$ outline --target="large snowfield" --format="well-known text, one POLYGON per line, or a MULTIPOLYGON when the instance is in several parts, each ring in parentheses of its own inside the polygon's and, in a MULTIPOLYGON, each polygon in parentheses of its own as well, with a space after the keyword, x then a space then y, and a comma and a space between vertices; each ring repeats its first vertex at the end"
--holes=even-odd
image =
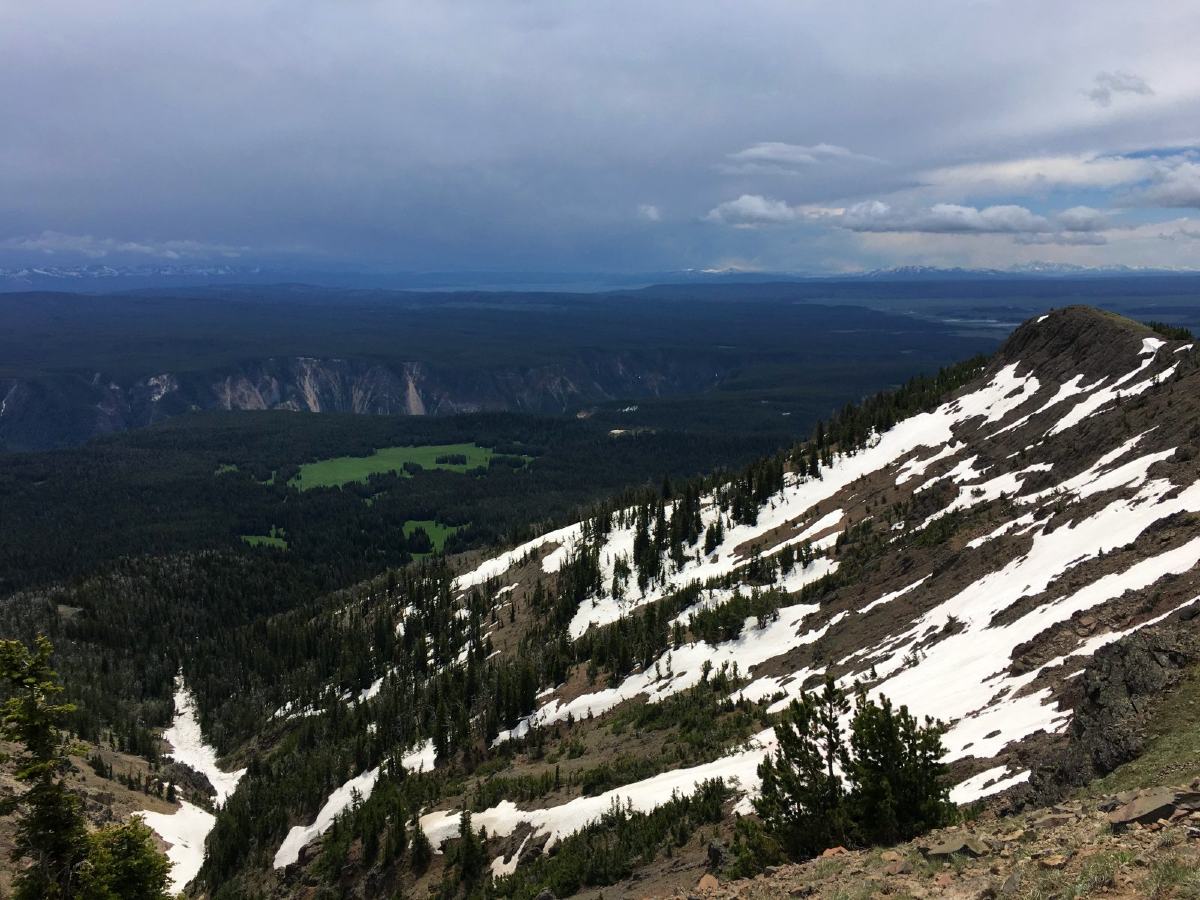
MULTIPOLYGON (((854 664, 838 683, 848 687, 871 672, 882 678, 869 692, 950 724, 945 739, 949 761, 965 757, 994 758, 1007 746, 1040 731, 1057 732, 1069 723, 1069 710, 1061 710, 1048 689, 1030 690, 1038 675, 1121 637, 1124 631, 1090 636, 1067 654, 1020 676, 1004 674, 1015 649, 1058 623, 1200 563, 1200 538, 1139 562, 1033 608, 1002 626, 992 622, 1023 599, 1048 591, 1067 572, 1135 540, 1149 525, 1181 511, 1200 511, 1200 484, 1178 486, 1149 476, 1150 467, 1174 455, 1174 448, 1131 458, 1144 433, 1095 460, 1087 469, 1048 489, 1021 495, 1029 477, 1053 470, 1050 462, 1028 462, 1008 473, 977 468, 974 455, 920 484, 918 492, 945 478, 959 485, 957 497, 927 521, 1005 496, 1026 507, 1067 497, 1079 500, 1122 488, 1126 492, 1089 516, 1049 530, 1031 514, 1019 516, 969 546, 973 551, 1007 533, 1031 537, 1031 547, 909 622, 898 621, 887 639, 842 661, 854 664)), ((760 510, 757 524, 730 526, 722 544, 706 557, 688 559, 659 583, 617 599, 606 593, 582 605, 571 626, 573 637, 612 621, 676 588, 734 574, 748 561, 742 549, 782 525, 795 523, 801 531, 771 550, 826 534, 814 547, 829 546, 844 517, 842 508, 816 516, 817 507, 872 474, 892 467, 896 486, 917 481, 938 464, 951 462, 968 447, 1015 429, 1052 410, 1056 416, 1040 445, 1172 376, 1177 364, 1148 376, 1165 341, 1144 339, 1135 368, 1114 379, 1073 376, 1059 386, 1045 385, 1015 362, 998 370, 986 385, 932 411, 902 421, 857 452, 836 457, 817 479, 788 475, 783 492, 760 510), (1034 410, 1012 416, 1028 402, 1034 410)), ((717 644, 693 643, 665 653, 645 671, 633 673, 618 685, 563 701, 553 697, 499 741, 573 717, 597 716, 636 696, 653 703, 697 683, 703 664, 737 666, 740 673, 822 637, 831 629, 856 627, 842 615, 821 623, 815 606, 782 607, 776 620, 762 625, 750 618, 736 640, 717 644)), ((766 729, 745 746, 709 764, 668 772, 603 793, 545 809, 522 810, 508 801, 473 816, 490 834, 507 835, 522 823, 554 841, 601 815, 615 801, 646 811, 713 778, 725 778, 753 797, 759 763, 776 745, 773 729, 766 729)), ((543 571, 556 572, 582 536, 580 527, 561 529, 487 562, 459 581, 460 590, 503 575, 516 560, 553 548, 542 560, 543 571)), ((756 678, 738 693, 751 700, 783 696, 770 710, 778 711, 824 668, 756 678)), ((1021 783, 1030 775, 1000 764, 956 785, 951 798, 965 804, 1021 783)), ((615 559, 630 555, 635 530, 614 527, 601 550, 602 584, 610 584, 615 559)), ((426 815, 421 822, 435 845, 456 834, 459 813, 453 810, 426 815)), ((868 614, 928 584, 928 573, 904 587, 865 600, 856 615, 868 614)), ((836 567, 820 555, 808 569, 791 575, 790 591, 836 567)), ((734 590, 709 591, 701 606, 724 602, 734 590)), ((702 512, 705 527, 720 513, 710 496, 702 512)), ((516 863, 497 859, 493 867, 502 873, 516 863)))
MULTIPOLYGON (((969 803, 1029 780, 1029 769, 1013 766, 1005 749, 1040 732, 1061 732, 1071 720, 1049 684, 1077 675, 1085 658, 1107 644, 1197 602, 1199 596, 1133 625, 1087 633, 1064 630, 1050 660, 1013 673, 1010 665, 1017 650, 1079 616, 1200 565, 1200 537, 1142 553, 1134 561, 1102 572, 1094 566, 1169 516, 1200 511, 1200 484, 1175 484, 1159 474, 1175 447, 1146 450, 1153 426, 1111 448, 1083 448, 1078 468, 1049 452, 1060 441, 1074 441, 1075 428, 1174 377, 1182 348, 1163 355, 1164 341, 1149 337, 1129 349, 1132 367, 1116 376, 1038 377, 1018 361, 996 368, 984 385, 873 436, 857 451, 836 455, 816 478, 790 473, 750 526, 725 520, 715 495, 700 499, 703 528, 722 519, 724 538, 708 555, 695 550, 642 589, 632 580, 620 597, 608 590, 621 561, 631 559, 635 536, 632 516, 620 516, 599 547, 601 593, 582 602, 568 628, 576 638, 688 585, 701 586, 700 599, 675 622, 755 589, 741 577, 755 547, 767 555, 804 542, 817 554, 776 580, 773 589, 792 594, 840 569, 830 550, 847 525, 864 521, 863 479, 927 501, 912 523, 894 523, 884 535, 890 542, 944 518, 998 501, 998 515, 960 550, 975 564, 969 581, 927 565, 906 571, 883 588, 864 589, 849 608, 834 612, 796 598, 762 621, 747 619, 735 640, 677 645, 614 685, 561 696, 554 685, 541 685, 541 706, 495 740, 498 744, 562 722, 600 717, 635 697, 653 704, 693 687, 711 671, 725 670, 742 678, 733 698, 768 702, 768 712, 779 712, 832 668, 845 689, 863 680, 870 694, 946 722, 947 761, 974 758, 978 773, 952 787, 954 802, 969 803), (1024 450, 987 452, 993 441, 1027 428, 1024 450), (827 658, 812 651, 837 638, 855 649, 827 658), (1019 552, 993 553, 998 541, 1020 546, 1019 552)), ((757 788, 759 763, 778 746, 773 727, 708 763, 669 771, 593 796, 526 810, 507 800, 473 815, 474 825, 499 838, 525 829, 554 843, 607 812, 615 803, 646 812, 717 777, 739 789, 738 809, 748 811, 757 788)), ((498 600, 519 586, 516 571, 530 565, 546 576, 559 572, 586 538, 584 524, 576 522, 485 560, 455 580, 458 598, 485 585, 498 600)), ((166 734, 175 758, 207 774, 221 803, 234 791, 243 772, 223 772, 201 734, 191 697, 179 682, 175 721, 166 734)), ((329 795, 311 822, 294 825, 274 856, 275 868, 290 866, 356 799, 370 796, 382 769, 376 767, 351 776, 329 795)), ((172 845, 173 883, 180 887, 198 872, 212 816, 186 802, 175 815, 145 814, 152 827, 172 845)), ((420 822, 436 849, 459 833, 459 810, 427 811, 420 822)), ((397 760, 409 770, 433 769, 433 745, 426 741, 397 760)), ((382 677, 345 701, 370 704, 383 685, 382 677)), ((494 874, 510 873, 520 850, 491 862, 494 874)))

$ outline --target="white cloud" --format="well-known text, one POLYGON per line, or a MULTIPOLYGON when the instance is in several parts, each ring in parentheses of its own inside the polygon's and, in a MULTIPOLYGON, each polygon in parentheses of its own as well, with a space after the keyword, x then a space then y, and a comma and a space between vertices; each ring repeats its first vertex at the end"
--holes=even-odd
POLYGON ((1171 241, 1200 241, 1200 228, 1193 230, 1184 227, 1180 227, 1173 231, 1169 232, 1164 232, 1159 235, 1160 239, 1171 241))
POLYGON ((1104 211, 1085 206, 1076 206, 1049 216, 1038 214, 1021 205, 1008 204, 978 207, 938 202, 930 206, 897 207, 880 200, 865 201, 842 208, 794 205, 759 195, 744 194, 736 199, 722 203, 708 213, 706 221, 743 228, 811 222, 859 233, 892 233, 966 235, 1012 235, 1017 242, 1029 244, 1096 245, 1106 243, 1106 237, 1100 233, 1112 227, 1104 211))
POLYGON ((1123 199, 1128 205, 1171 208, 1200 208, 1200 164, 1190 161, 1176 161, 1173 165, 1161 168, 1147 186, 1131 193, 1123 199))
POLYGON ((708 221, 740 228, 749 228, 765 225, 775 225, 794 222, 802 217, 802 211, 784 202, 752 194, 743 194, 736 199, 723 202, 709 212, 704 218, 708 221))
POLYGON ((1167 222, 1150 222, 1098 232, 1061 232, 1043 235, 921 233, 901 232, 871 232, 854 234, 861 251, 869 253, 877 265, 901 265, 906 264, 1000 268, 1021 264, 1067 263, 1093 267, 1122 265, 1196 271, 1196 240, 1200 238, 1200 219, 1181 217, 1167 222))
POLYGON ((657 205, 651 204, 640 204, 638 207, 638 216, 643 219, 650 222, 659 222, 662 218, 661 210, 657 205))
POLYGON ((1137 75, 1131 73, 1118 71, 1110 72, 1105 71, 1097 74, 1094 79, 1094 86, 1085 92, 1086 96, 1101 107, 1110 107, 1114 94, 1127 93, 1146 96, 1155 94, 1153 90, 1144 79, 1137 75))
POLYGON ((1100 246, 1108 244, 1108 238, 1104 234, 1093 232, 1055 232, 1049 233, 1018 234, 1013 238, 1016 244, 1030 246, 1045 245, 1066 246, 1100 246))
POLYGON ((787 171, 835 162, 881 162, 877 158, 855 152, 845 147, 827 143, 803 145, 772 141, 756 143, 728 156, 732 163, 721 167, 725 172, 737 174, 752 174, 756 172, 787 171))
POLYGON ((1096 232, 1108 228, 1110 224, 1108 217, 1103 211, 1087 206, 1076 206, 1057 213, 1054 218, 1057 223, 1064 231, 1073 232, 1096 232))
POLYGON ((1022 206, 1006 204, 979 208, 955 204, 939 203, 927 208, 908 211, 896 209, 882 201, 867 201, 850 207, 832 223, 849 230, 864 232, 903 232, 977 234, 1000 233, 1036 233, 1053 231, 1054 227, 1048 220, 1022 206))
POLYGON ((976 194, 1038 193, 1047 190, 1068 188, 1112 188, 1139 182, 1152 176, 1160 162, 1154 158, 1092 154, 1064 154, 1023 157, 1005 160, 961 164, 933 169, 918 176, 921 183, 929 186, 948 188, 976 194))
POLYGON ((247 248, 189 240, 168 240, 162 241, 142 240, 134 241, 88 235, 77 235, 48 230, 36 235, 11 237, 0 241, 0 250, 23 251, 50 256, 60 254, 98 259, 114 256, 128 256, 149 257, 167 260, 206 259, 215 257, 236 258, 247 252, 247 248))

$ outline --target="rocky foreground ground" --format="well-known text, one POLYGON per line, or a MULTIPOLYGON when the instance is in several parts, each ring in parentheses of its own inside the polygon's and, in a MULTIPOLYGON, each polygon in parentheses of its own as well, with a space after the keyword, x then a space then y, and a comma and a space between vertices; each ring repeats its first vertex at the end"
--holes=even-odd
POLYGON ((721 882, 711 874, 703 875, 693 890, 670 896, 751 900, 780 897, 850 898, 1071 898, 1093 896, 1120 898, 1200 898, 1200 778, 1185 786, 1153 788, 1094 798, 1071 800, 1055 806, 1003 818, 994 815, 927 835, 911 843, 881 850, 848 851, 839 847, 810 862, 773 868, 753 879, 721 882))

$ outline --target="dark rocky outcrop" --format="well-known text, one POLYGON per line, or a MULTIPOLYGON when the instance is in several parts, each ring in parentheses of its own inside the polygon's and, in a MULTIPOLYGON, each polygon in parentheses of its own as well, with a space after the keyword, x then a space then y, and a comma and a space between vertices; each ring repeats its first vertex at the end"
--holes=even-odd
POLYGON ((1035 768, 1028 785, 1015 799, 1019 805, 1045 805, 1062 797, 1069 788, 1082 785, 1137 757, 1144 748, 1147 716, 1162 695, 1180 682, 1190 667, 1200 662, 1200 635, 1188 622, 1174 621, 1142 630, 1099 650, 1076 682, 1079 694, 1073 705, 1074 713, 1066 738, 1045 750, 1043 761, 1035 768))

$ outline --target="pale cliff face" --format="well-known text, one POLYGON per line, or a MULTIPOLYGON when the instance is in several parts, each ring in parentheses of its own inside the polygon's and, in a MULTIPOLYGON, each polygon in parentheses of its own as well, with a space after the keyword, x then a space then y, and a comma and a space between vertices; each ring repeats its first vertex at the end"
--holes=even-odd
POLYGON ((100 434, 140 427, 192 410, 281 410, 388 415, 442 415, 483 411, 568 412, 580 406, 620 398, 634 399, 703 391, 715 385, 723 373, 704 363, 660 354, 592 353, 568 363, 541 366, 468 369, 439 369, 417 362, 386 365, 366 360, 306 357, 274 358, 243 363, 231 369, 203 372, 158 372, 120 385, 99 375, 61 375, 0 381, 0 445, 12 450, 34 450, 73 445, 100 434))

